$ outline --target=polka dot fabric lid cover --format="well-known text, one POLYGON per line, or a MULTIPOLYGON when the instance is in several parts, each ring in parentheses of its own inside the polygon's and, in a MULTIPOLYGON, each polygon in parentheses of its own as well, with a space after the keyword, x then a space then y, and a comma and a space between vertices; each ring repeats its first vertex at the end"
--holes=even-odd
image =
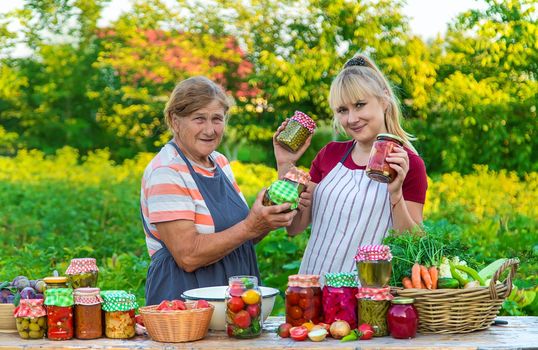
POLYGON ((136 297, 134 295, 121 290, 111 290, 107 291, 102 291, 101 296, 103 300, 102 309, 107 312, 120 311, 129 311, 138 308, 138 305, 136 301, 136 297))
POLYGON ((99 271, 96 263, 96 259, 92 258, 76 258, 72 259, 70 264, 66 271, 66 275, 75 275, 90 272, 99 271))

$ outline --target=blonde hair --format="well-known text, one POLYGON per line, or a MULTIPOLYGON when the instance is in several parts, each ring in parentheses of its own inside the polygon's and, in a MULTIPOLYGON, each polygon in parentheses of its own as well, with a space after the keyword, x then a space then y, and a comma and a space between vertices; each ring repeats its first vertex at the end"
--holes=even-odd
MULTIPOLYGON (((419 154, 410 142, 417 139, 402 128, 401 123, 402 116, 399 102, 386 78, 375 64, 365 55, 359 54, 348 61, 340 72, 333 81, 330 88, 329 99, 330 108, 334 111, 340 106, 348 104, 353 104, 366 96, 372 96, 377 98, 381 102, 387 102, 387 107, 384 118, 387 132, 398 136, 404 141, 404 145, 414 152, 419 154)), ((334 114, 333 119, 333 124, 336 130, 343 130, 342 126, 334 114)))
POLYGON ((222 106, 226 117, 232 102, 221 87, 206 77, 199 76, 189 78, 178 83, 175 87, 165 107, 164 112, 165 123, 173 133, 173 122, 174 116, 179 117, 185 117, 205 107, 215 100, 219 102, 222 106))

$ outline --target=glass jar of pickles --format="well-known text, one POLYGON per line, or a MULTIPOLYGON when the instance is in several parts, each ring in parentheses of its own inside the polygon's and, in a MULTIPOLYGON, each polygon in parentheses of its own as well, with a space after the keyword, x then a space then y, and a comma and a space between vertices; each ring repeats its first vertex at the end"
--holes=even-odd
POLYGON ((398 339, 407 339, 414 338, 416 335, 419 319, 417 311, 413 305, 414 301, 414 298, 397 297, 392 300, 388 313, 387 319, 389 331, 392 337, 398 339))
POLYGON ((263 319, 261 315, 262 299, 262 295, 258 285, 257 277, 253 276, 234 276, 229 278, 229 285, 226 291, 225 297, 226 303, 226 325, 227 333, 229 337, 244 339, 257 337, 261 334, 263 319))
POLYGON ((19 304, 14 311, 14 316, 16 319, 16 324, 17 330, 21 338, 26 339, 42 339, 46 333, 47 327, 47 322, 46 311, 43 305, 43 299, 21 299, 19 304))
POLYGON ((303 323, 311 321, 315 324, 319 323, 322 315, 322 293, 319 281, 320 275, 299 275, 290 275, 288 278, 288 287, 285 294, 286 322, 294 326, 301 326, 303 323))
POLYGON ((45 290, 45 302, 47 313, 47 337, 52 340, 67 340, 72 338, 74 333, 73 322, 73 306, 74 302, 73 297, 73 290, 69 288, 58 288, 54 289, 49 289, 45 290))
POLYGON ((294 114, 291 118, 284 129, 276 136, 276 141, 285 148, 293 152, 297 152, 304 144, 310 135, 314 133, 316 126, 315 122, 310 117, 304 113, 296 110, 294 114))
POLYGON ((94 288, 97 286, 98 272, 98 268, 96 263, 96 259, 92 258, 77 258, 71 260, 70 264, 66 271, 70 285, 74 289, 88 287, 94 288))
POLYGON ((287 203, 291 203, 290 209, 286 211, 288 212, 292 210, 297 209, 298 205, 299 195, 298 191, 297 186, 288 181, 278 180, 273 182, 270 186, 266 191, 263 198, 262 203, 265 206, 269 206, 282 204, 287 203))
POLYGON ((358 300, 358 324, 366 323, 372 326, 374 332, 374 336, 379 337, 389 335, 387 320, 387 313, 390 305, 390 301, 393 297, 390 293, 390 287, 384 288, 359 288, 357 296, 358 300))
POLYGON ((398 136, 390 134, 378 134, 373 144, 365 171, 367 176, 373 180, 383 183, 389 183, 393 181, 397 174, 396 170, 390 167, 390 166, 386 159, 392 151, 394 147, 403 146, 403 140, 398 136))
POLYGON ((103 300, 102 308, 105 312, 105 334, 107 338, 126 339, 134 337, 135 333, 135 310, 138 306, 134 295, 121 290, 119 291, 104 291, 100 293, 103 300))
POLYGON ((391 265, 392 256, 389 246, 383 245, 368 245, 359 247, 355 260, 357 264, 357 270, 361 287, 378 288, 385 287, 389 285, 392 269, 392 263, 391 265))
POLYGON ((355 273, 327 273, 325 276, 325 283, 322 295, 324 322, 330 324, 337 320, 342 320, 347 321, 352 329, 357 328, 357 302, 356 295, 358 291, 356 278, 357 277, 355 273))
POLYGON ((75 337, 79 339, 92 339, 101 338, 103 331, 102 323, 101 306, 102 300, 99 288, 81 288, 74 290, 74 301, 75 337))

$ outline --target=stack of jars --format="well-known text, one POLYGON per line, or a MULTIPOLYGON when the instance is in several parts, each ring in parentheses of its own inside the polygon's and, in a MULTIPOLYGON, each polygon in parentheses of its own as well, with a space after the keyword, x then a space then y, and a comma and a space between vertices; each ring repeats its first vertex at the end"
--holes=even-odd
POLYGON ((322 293, 319 281, 320 275, 304 275, 298 274, 288 276, 288 287, 286 291, 286 322, 294 326, 300 326, 304 323, 309 322, 316 324, 321 321, 322 313, 322 293))

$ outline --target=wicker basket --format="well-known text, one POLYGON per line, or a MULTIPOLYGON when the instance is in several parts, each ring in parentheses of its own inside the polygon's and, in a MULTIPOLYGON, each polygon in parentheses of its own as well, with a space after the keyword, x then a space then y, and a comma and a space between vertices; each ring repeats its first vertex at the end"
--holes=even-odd
POLYGON ((15 307, 13 304, 10 303, 6 304, 0 304, 0 333, 15 332, 17 331, 16 325, 16 321, 13 314, 15 307))
POLYGON ((518 259, 509 259, 496 271, 492 278, 489 286, 463 289, 438 289, 434 290, 416 289, 392 289, 393 294, 404 297, 410 297, 415 299, 414 303, 419 315, 419 326, 418 331, 422 333, 451 334, 466 333, 489 328, 492 324, 505 298, 510 294, 512 287, 512 281, 519 263, 518 259), (496 283, 507 268, 511 268, 505 281, 501 284, 496 283))
POLYGON ((204 338, 207 334, 210 321, 215 307, 211 303, 209 308, 198 309, 194 309, 196 302, 185 302, 187 310, 161 311, 156 311, 157 305, 141 307, 139 310, 143 318, 144 323, 149 335, 153 340, 161 342, 186 342, 198 340, 204 338))

